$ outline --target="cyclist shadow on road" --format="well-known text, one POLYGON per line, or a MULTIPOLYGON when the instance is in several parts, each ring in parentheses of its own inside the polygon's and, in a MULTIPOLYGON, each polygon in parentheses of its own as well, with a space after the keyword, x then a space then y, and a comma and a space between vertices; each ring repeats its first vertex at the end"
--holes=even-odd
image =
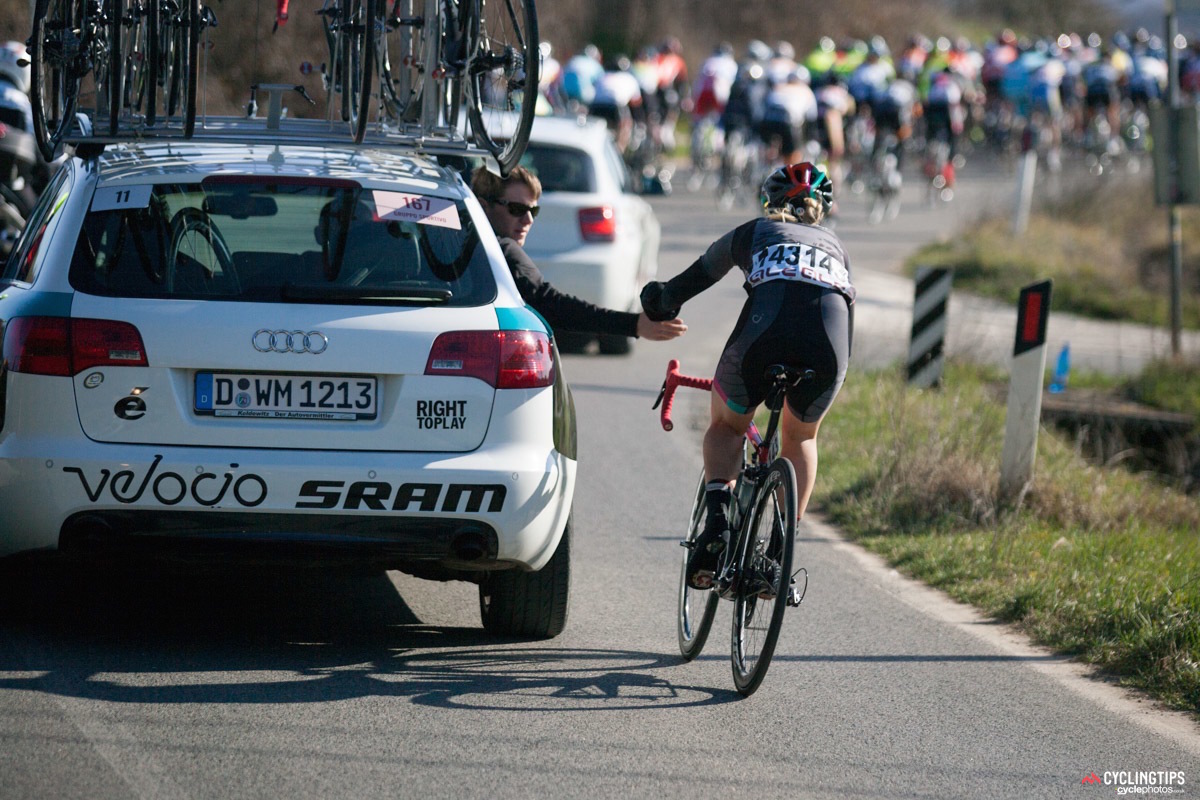
POLYGON ((561 646, 561 640, 542 642, 498 639, 477 628, 429 626, 417 618, 386 573, 253 572, 172 570, 75 570, 60 564, 38 564, 0 579, 0 691, 18 690, 118 703, 242 703, 279 705, 371 697, 394 698, 425 706, 516 711, 664 709, 727 702, 739 697, 726 689, 683 685, 662 676, 662 670, 682 664, 677 654, 561 646))

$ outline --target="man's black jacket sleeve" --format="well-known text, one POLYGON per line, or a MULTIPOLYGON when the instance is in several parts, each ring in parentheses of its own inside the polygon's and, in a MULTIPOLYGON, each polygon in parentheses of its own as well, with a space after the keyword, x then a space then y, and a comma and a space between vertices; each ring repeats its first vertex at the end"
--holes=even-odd
POLYGON ((499 238, 501 247, 517 287, 524 301, 540 314, 555 331, 602 334, 611 334, 636 337, 638 314, 619 311, 602 308, 574 296, 560 292, 546 281, 534 263, 521 247, 513 239, 499 238))

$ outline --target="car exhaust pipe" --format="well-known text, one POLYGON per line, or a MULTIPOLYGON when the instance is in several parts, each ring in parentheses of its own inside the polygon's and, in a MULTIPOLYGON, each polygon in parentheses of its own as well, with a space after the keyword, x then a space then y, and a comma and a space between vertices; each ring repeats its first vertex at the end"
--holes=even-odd
POLYGON ((103 544, 106 540, 110 540, 114 531, 112 525, 104 518, 96 515, 86 514, 71 520, 60 533, 59 546, 59 551, 70 552, 90 551, 103 544))
POLYGON ((451 545, 451 550, 457 559, 468 562, 479 561, 488 555, 488 549, 486 538, 477 528, 467 528, 458 533, 451 545))

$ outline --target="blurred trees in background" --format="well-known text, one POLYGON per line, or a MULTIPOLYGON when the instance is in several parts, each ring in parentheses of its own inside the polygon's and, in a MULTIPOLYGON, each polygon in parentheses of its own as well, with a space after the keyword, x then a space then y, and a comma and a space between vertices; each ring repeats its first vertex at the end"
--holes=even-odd
MULTIPOLYGON (((672 36, 678 37, 693 68, 721 41, 730 41, 741 53, 747 41, 758 38, 772 45, 786 39, 800 55, 813 47, 822 35, 838 40, 883 35, 895 50, 902 47, 907 36, 917 32, 929 37, 966 35, 979 44, 1005 26, 1030 35, 1055 35, 1064 31, 1111 33, 1116 23, 1110 4, 1096 0, 839 0, 578 0, 543 0, 537 5, 541 38, 552 43, 554 56, 562 60, 591 41, 607 55, 628 54, 672 36)), ((316 13, 321 0, 291 0, 289 21, 272 34, 275 3, 271 0, 206 0, 219 20, 205 55, 208 61, 205 111, 211 114, 242 114, 249 99, 249 87, 255 83, 302 83, 314 99, 322 96, 319 67, 328 55, 316 13)), ((26 40, 30 30, 30 0, 0 0, 0 38, 26 40)), ((293 114, 308 116, 298 95, 287 99, 293 114)))

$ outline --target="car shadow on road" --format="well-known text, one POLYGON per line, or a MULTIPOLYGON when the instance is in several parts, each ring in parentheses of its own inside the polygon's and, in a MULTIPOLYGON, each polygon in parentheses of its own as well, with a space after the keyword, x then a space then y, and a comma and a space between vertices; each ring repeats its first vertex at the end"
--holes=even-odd
POLYGON ((418 619, 385 572, 249 571, 163 567, 80 569, 54 562, 0 567, 0 691, 19 690, 114 703, 275 704, 321 703, 362 697, 391 698, 434 707, 520 711, 661 709, 729 702, 739 697, 727 689, 681 685, 662 673, 682 662, 677 654, 562 646, 564 641, 501 640, 477 628, 429 626, 418 619))

